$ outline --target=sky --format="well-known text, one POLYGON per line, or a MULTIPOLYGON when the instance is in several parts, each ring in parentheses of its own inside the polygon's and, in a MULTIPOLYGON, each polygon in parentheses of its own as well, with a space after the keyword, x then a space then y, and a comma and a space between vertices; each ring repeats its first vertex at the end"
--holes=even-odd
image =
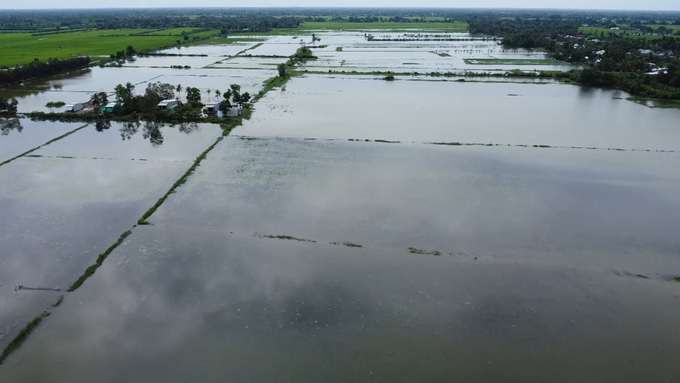
POLYGON ((648 1, 630 0, 485 0, 342 0, 320 2, 311 0, 251 0, 246 3, 226 0, 196 0, 188 2, 184 0, 117 0, 101 2, 87 2, 80 0, 24 0, 20 1, 0 0, 0 9, 86 8, 112 8, 193 7, 327 7, 335 6, 346 7, 430 7, 453 8, 547 8, 572 9, 669 10, 680 11, 680 0, 652 0, 648 1))

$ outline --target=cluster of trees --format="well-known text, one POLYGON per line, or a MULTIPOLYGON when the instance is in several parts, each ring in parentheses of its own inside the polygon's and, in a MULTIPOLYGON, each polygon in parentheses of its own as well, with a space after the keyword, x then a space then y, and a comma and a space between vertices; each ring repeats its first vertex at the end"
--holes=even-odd
POLYGON ((674 67, 674 73, 663 76, 663 79, 658 76, 641 75, 633 73, 619 72, 606 72, 591 68, 586 68, 573 74, 572 79, 585 86, 608 87, 620 89, 634 95, 645 97, 661 99, 680 99, 680 71, 674 67))
MULTIPOLYGON (((133 114, 142 115, 155 120, 166 121, 197 120, 201 119, 203 106, 201 90, 195 87, 184 87, 180 84, 175 86, 167 83, 156 82, 148 84, 143 95, 135 95, 135 86, 131 83, 116 85, 115 94, 117 105, 113 113, 120 116, 133 114), (157 105, 163 100, 175 99, 181 102, 183 91, 186 101, 172 113, 157 109, 157 105)), ((206 91, 209 101, 214 97, 215 102, 219 102, 219 109, 225 112, 234 106, 244 108, 250 103, 251 95, 247 92, 241 93, 241 86, 233 83, 228 90, 224 92, 209 89, 206 91)))
POLYGON ((53 75, 86 67, 90 64, 90 58, 86 56, 60 60, 51 58, 45 62, 36 59, 31 63, 19 66, 12 69, 0 70, 0 86, 22 82, 34 78, 53 75))
POLYGON ((241 89, 240 85, 236 84, 232 84, 229 89, 220 95, 219 89, 215 91, 216 98, 222 97, 223 99, 219 105, 219 110, 226 114, 228 110, 234 106, 238 106, 239 108, 243 108, 248 105, 251 99, 250 93, 245 92, 241 95, 241 89))
POLYGON ((134 56, 137 52, 133 46, 130 45, 129 44, 125 50, 117 51, 116 54, 111 54, 110 57, 112 59, 116 59, 121 60, 127 58, 125 57, 130 57, 134 56))
POLYGON ((503 45, 510 48, 539 48, 546 47, 548 43, 566 35, 576 35, 581 22, 579 19, 561 19, 556 16, 536 19, 514 18, 505 18, 499 15, 494 17, 476 17, 468 20, 469 26, 469 31, 474 34, 481 34, 499 36, 503 38, 503 45))
POLYGON ((6 99, 2 97, 0 97, 0 116, 14 116, 17 114, 18 102, 15 98, 10 99, 6 99))
POLYGON ((311 49, 307 47, 303 46, 303 47, 298 48, 295 54, 291 55, 287 63, 288 66, 292 66, 304 63, 309 60, 314 60, 318 58, 313 55, 311 49))

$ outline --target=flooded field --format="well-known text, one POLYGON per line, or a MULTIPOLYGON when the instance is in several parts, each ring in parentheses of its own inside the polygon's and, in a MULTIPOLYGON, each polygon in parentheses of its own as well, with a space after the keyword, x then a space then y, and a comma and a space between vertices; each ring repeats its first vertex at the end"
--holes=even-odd
POLYGON ((654 110, 625 100, 626 94, 618 91, 590 90, 575 86, 556 84, 539 85, 508 83, 455 83, 435 81, 399 81, 389 82, 373 79, 307 77, 293 80, 275 97, 267 97, 259 104, 252 120, 232 133, 236 135, 339 139, 362 139, 419 142, 450 142, 492 144, 572 146, 653 150, 680 150, 680 132, 676 125, 680 118, 680 109, 654 110), (339 111, 328 118, 328 104, 339 111))
MULTIPOLYGON (((0 241, 3 247, 0 262, 0 343, 4 346, 29 319, 54 303, 91 263, 143 214, 186 170, 194 159, 221 134, 221 128, 210 125, 200 125, 180 133, 179 128, 157 127, 157 133, 142 125, 136 131, 114 122, 109 129, 99 132, 93 124, 0 167, 0 241), (32 288, 58 289, 62 291, 12 291, 17 284, 32 288)), ((22 121, 23 131, 0 137, 0 144, 16 135, 31 138, 30 145, 39 146, 66 130, 76 129, 72 124, 22 121)))
MULTIPOLYGON (((478 78, 473 82, 405 76, 387 82, 381 76, 326 74, 328 68, 350 66, 359 72, 412 70, 508 69, 482 60, 545 60, 543 52, 503 51, 494 40, 450 33, 451 41, 428 41, 398 33, 375 33, 375 39, 408 41, 368 41, 362 32, 323 33, 306 72, 255 103, 252 117, 222 139, 222 128, 209 124, 162 125, 151 122, 72 124, 26 121, 0 134, 0 162, 34 150, 0 167, 0 345, 4 347, 29 320, 49 308, 50 314, 0 367, 0 382, 284 381, 341 382, 482 382, 673 381, 680 377, 680 239, 680 150, 679 109, 652 109, 626 100, 628 94, 531 79, 478 78), (107 250, 107 256, 76 291, 66 291, 107 250)), ((221 46, 190 47, 165 52, 208 56, 147 57, 118 68, 95 68, 81 74, 26 84, 10 91, 31 93, 18 101, 37 108, 59 95, 71 96, 105 88, 108 93, 129 74, 141 92, 151 80, 225 91, 231 82, 256 95, 265 79, 276 76, 276 66, 310 36, 275 36, 221 46), (168 68, 176 63, 192 66, 181 70, 168 68)))

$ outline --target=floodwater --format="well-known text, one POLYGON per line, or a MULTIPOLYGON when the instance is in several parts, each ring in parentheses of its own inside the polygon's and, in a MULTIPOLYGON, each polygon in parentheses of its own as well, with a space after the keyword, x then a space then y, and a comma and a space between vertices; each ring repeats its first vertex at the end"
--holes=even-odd
MULTIPOLYGON (((0 346, 4 346, 28 320, 54 303, 62 292, 44 291, 13 291, 15 285, 37 288, 57 288, 64 290, 80 276, 90 264, 126 230, 132 227, 146 210, 150 208, 191 165, 194 159, 219 137, 222 132, 219 126, 202 124, 191 129, 184 127, 156 127, 150 130, 143 125, 134 132, 114 122, 110 128, 99 132, 93 124, 33 152, 27 157, 21 158, 0 167, 0 241, 2 248, 0 255, 0 346), (120 135, 125 132, 126 140, 120 135)), ((21 132, 35 139, 45 136, 42 142, 31 140, 31 145, 40 145, 57 135, 58 129, 71 130, 75 128, 69 124, 21 121, 27 127, 21 132), (54 129, 54 136, 46 136, 45 131, 54 129)), ((17 132, 12 132, 7 136, 0 136, 0 142, 17 132)))
POLYGON ((653 109, 625 100, 628 95, 622 92, 582 88, 577 86, 557 84, 536 85, 508 83, 471 83, 427 81, 393 81, 307 77, 290 80, 285 89, 263 99, 257 106, 252 120, 232 132, 237 135, 260 136, 277 136, 346 139, 371 139, 425 142, 450 142, 496 144, 568 146, 654 150, 680 150, 680 109, 653 109), (329 105, 338 110, 329 118, 329 105))
MULTIPOLYGON (((625 100, 626 93, 551 83, 538 85, 511 79, 480 79, 477 83, 401 76, 391 83, 371 76, 305 75, 270 93, 256 104, 252 118, 216 144, 188 179, 148 219, 151 225, 132 227, 222 133, 218 125, 93 124, 0 168, 0 346, 6 345, 23 325, 64 295, 64 300, 0 367, 0 382, 300 381, 321 382, 543 382, 666 382, 680 379, 680 343, 680 153, 680 111, 648 108, 625 100), (76 292, 14 290, 13 286, 66 289, 127 229, 132 233, 76 292)), ((163 68, 95 68, 78 76, 26 84, 16 91, 35 92, 33 105, 45 104, 43 97, 111 88, 130 75, 142 90, 150 80, 223 91, 233 82, 256 94, 263 80, 277 74, 271 58, 228 57, 256 44, 256 40, 244 44, 183 48, 180 53, 207 54, 219 64, 182 70, 163 68)), ((505 58, 541 58, 540 52, 504 51, 491 40, 367 42, 361 32, 320 34, 319 61, 342 62, 344 52, 365 68, 392 68, 394 62, 418 56, 425 67, 486 53, 505 58), (434 49, 449 50, 450 58, 428 52, 434 49)), ((0 162, 72 129, 72 125, 23 121, 24 129, 0 137, 0 162)), ((278 36, 245 53, 264 56, 297 49, 301 36, 278 36)), ((209 61, 204 57, 181 56, 187 63, 209 61)), ((170 56, 147 61, 172 63, 170 56)))
POLYGON ((138 227, 84 286, 71 295, 3 366, 3 375, 12 382, 53 381, 226 381, 442 381, 671 381, 678 376, 680 285, 671 279, 680 271, 677 236, 680 197, 677 173, 668 173, 678 157, 667 153, 583 152, 571 149, 427 147, 423 145, 281 139, 245 140, 230 136, 218 144, 194 176, 150 218, 154 226, 138 227), (309 241, 268 238, 282 234, 309 241), (350 242, 364 247, 341 245, 350 242))
POLYGON ((3 162, 46 143, 51 140, 84 125, 84 123, 36 122, 26 119, 15 119, 8 122, 0 123, 0 162, 3 162))

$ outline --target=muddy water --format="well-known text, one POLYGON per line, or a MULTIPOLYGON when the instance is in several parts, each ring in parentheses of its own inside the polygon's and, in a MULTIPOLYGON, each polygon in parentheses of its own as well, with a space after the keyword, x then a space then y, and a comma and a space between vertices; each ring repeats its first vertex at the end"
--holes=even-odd
POLYGON ((350 78, 333 79, 311 77, 297 78, 287 84, 285 90, 268 94, 257 106, 257 112, 252 120, 232 132, 237 135, 310 137, 315 138, 376 139, 426 142, 456 142, 525 145, 590 146, 607 148, 680 150, 679 109, 652 109, 624 100, 628 96, 622 92, 586 89, 576 86, 553 84, 541 85, 462 83, 411 81, 354 80, 350 78))

